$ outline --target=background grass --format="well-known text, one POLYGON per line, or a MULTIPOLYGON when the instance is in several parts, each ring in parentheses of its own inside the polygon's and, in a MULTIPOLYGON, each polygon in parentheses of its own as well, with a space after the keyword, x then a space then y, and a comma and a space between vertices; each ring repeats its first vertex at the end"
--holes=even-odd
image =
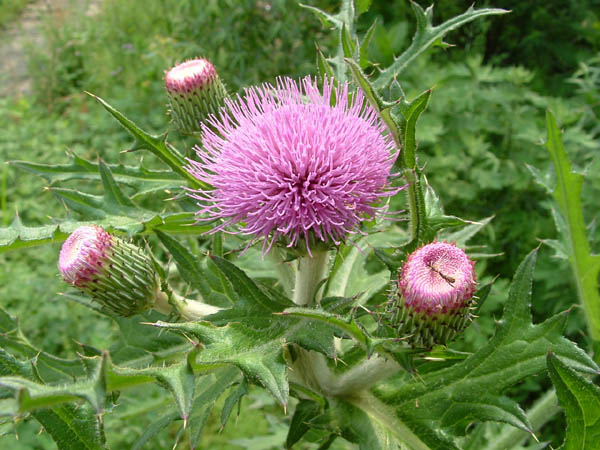
MULTIPOLYGON (((490 4, 514 10, 510 15, 474 22, 447 38, 458 46, 448 50, 436 48, 426 53, 403 76, 401 81, 410 99, 433 85, 433 96, 416 132, 428 178, 446 205, 446 212, 474 220, 495 215, 476 242, 501 255, 478 263, 478 271, 500 276, 479 320, 456 345, 466 350, 475 348, 491 336, 509 281, 519 261, 542 239, 557 237, 545 193, 534 183, 526 164, 548 171, 550 166, 542 141, 544 137, 544 109, 552 108, 565 130, 565 146, 577 168, 587 174, 583 197, 590 238, 598 251, 597 199, 600 194, 600 122, 600 21, 594 12, 598 2, 557 0, 542 3, 499 0, 490 4)), ((337 44, 314 16, 291 1, 233 0, 178 1, 152 0, 103 0, 91 16, 88 2, 73 2, 63 15, 48 15, 42 26, 45 45, 28 47, 27 56, 33 91, 28 95, 0 99, 0 161, 20 159, 42 162, 66 162, 66 150, 92 160, 99 156, 111 163, 134 162, 138 155, 120 153, 131 143, 127 135, 83 90, 91 91, 109 101, 146 129, 161 132, 168 128, 162 79, 165 69, 195 55, 211 59, 231 91, 283 75, 297 77, 314 72, 314 41, 333 52, 337 44)), ((64 288, 55 267, 59 246, 48 247, 0 255, 0 303, 20 320, 22 328, 35 345, 62 356, 73 357, 80 341, 104 349, 117 339, 118 330, 110 321, 56 295, 64 288)), ((243 406, 242 417, 219 434, 217 417, 210 418, 204 448, 270 448, 280 446, 288 418, 257 389, 243 406)), ((6 226, 17 213, 29 226, 67 215, 63 207, 44 187, 44 181, 3 166, 0 175, 0 221, 6 226)), ((408 2, 375 0, 369 13, 362 17, 358 27, 363 33, 375 18, 378 23, 369 53, 372 60, 385 65, 409 43, 414 26, 408 2)), ((537 266, 533 309, 537 322, 577 302, 568 267, 543 247, 537 266)), ((131 391, 122 400, 122 410, 132 411, 124 430, 118 414, 107 416, 108 441, 116 448, 129 448, 160 408, 162 391, 131 391)), ((4 436, 6 448, 55 448, 33 422, 18 425, 20 440, 4 436)), ((550 385, 544 376, 515 387, 513 394, 526 406, 550 385)), ((578 309, 571 315, 566 333, 585 348, 584 321, 578 309)), ((461 12, 471 3, 441 0, 434 10, 439 21, 461 12)), ((560 416, 542 431, 542 437, 558 446, 565 431, 560 416)), ((0 4, 0 27, 16 9, 25 2, 3 0, 0 4)), ((166 430, 153 448, 170 448, 173 440, 172 430, 166 430)), ((170 129, 170 138, 180 149, 193 143, 170 129)), ((336 1, 306 2, 334 12, 336 1)))

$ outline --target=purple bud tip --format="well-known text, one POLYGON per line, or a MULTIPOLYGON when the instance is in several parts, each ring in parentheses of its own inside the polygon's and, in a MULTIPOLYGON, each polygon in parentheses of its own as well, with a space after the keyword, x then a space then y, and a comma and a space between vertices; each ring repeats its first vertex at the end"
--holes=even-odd
POLYGON ((417 312, 423 312, 430 316, 439 313, 443 314, 462 309, 473 295, 476 288, 476 276, 474 270, 474 262, 470 260, 463 250, 451 243, 441 242, 435 242, 423 246, 411 254, 403 267, 398 284, 405 306, 417 312))
POLYGON ((168 92, 175 94, 185 94, 197 89, 200 89, 213 81, 217 74, 215 69, 211 62, 205 59, 200 58, 187 61, 172 68, 165 73, 165 86, 168 92))
POLYGON ((100 270, 107 258, 107 253, 113 245, 113 237, 103 229, 97 226, 82 226, 75 230, 64 243, 61 249, 58 264, 59 270, 66 282, 75 286, 79 286, 91 280, 100 270))

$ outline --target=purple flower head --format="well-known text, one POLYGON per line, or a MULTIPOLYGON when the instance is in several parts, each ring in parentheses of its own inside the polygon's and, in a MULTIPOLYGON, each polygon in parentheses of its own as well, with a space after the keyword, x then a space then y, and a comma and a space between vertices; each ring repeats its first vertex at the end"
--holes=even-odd
POLYGON ((201 89, 215 79, 217 75, 215 68, 210 61, 202 58, 190 60, 175 66, 166 72, 164 80, 167 91, 173 94, 184 94, 189 93, 197 89, 201 89))
POLYGON ((449 314, 464 309, 468 302, 474 294, 476 286, 476 278, 474 270, 474 262, 470 260, 463 250, 450 243, 442 242, 435 242, 423 246, 411 254, 403 267, 398 284, 399 290, 404 300, 404 306, 418 313, 422 312, 430 316, 438 314, 449 314))
POLYGON ((379 212, 377 203, 399 191, 389 185, 390 171, 396 156, 393 143, 384 125, 359 90, 350 101, 347 83, 335 89, 331 81, 326 81, 321 93, 315 80, 308 77, 298 82, 288 78, 279 78, 275 86, 266 84, 248 89, 234 101, 227 100, 220 116, 209 118, 209 126, 203 126, 203 149, 195 147, 199 161, 189 160, 188 171, 197 178, 212 185, 215 190, 190 192, 191 196, 199 201, 201 220, 223 219, 223 223, 211 231, 221 231, 233 224, 240 223, 237 232, 264 238, 263 255, 280 236, 292 247, 304 240, 310 254, 309 242, 341 243, 349 233, 357 233, 361 222, 379 212))
POLYGON ((108 253, 113 246, 113 236, 108 233, 98 226, 82 226, 75 230, 64 243, 61 249, 58 264, 59 270, 65 281, 70 284, 76 286, 80 286, 90 281, 98 274, 108 258, 108 253))

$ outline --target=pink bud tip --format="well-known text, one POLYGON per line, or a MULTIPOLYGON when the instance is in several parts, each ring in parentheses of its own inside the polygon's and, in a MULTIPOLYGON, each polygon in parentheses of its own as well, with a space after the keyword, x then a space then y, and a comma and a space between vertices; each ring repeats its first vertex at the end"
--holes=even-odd
POLYGON ((172 68, 165 73, 165 85, 168 92, 184 94, 188 93, 196 89, 200 89, 213 81, 216 76, 216 71, 212 63, 205 59, 200 58, 187 61, 172 68))
POLYGON ((474 270, 474 262, 470 260, 463 250, 451 243, 435 242, 423 246, 411 254, 403 267, 398 285, 406 307, 418 312, 423 312, 429 315, 449 313, 464 308, 467 302, 474 294, 476 287, 476 276, 474 270))
POLYGON ((107 253, 111 248, 113 244, 113 239, 111 235, 101 228, 97 226, 82 226, 75 230, 64 243, 61 249, 58 264, 59 270, 66 282, 72 285, 78 286, 91 280, 92 277, 98 273, 107 258, 107 253))

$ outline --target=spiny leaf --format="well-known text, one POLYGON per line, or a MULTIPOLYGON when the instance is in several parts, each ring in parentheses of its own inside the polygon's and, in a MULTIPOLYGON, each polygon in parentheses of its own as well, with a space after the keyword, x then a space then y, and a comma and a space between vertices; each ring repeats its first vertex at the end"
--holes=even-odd
POLYGON ((302 438, 310 428, 310 422, 314 420, 319 414, 322 414, 322 406, 318 403, 310 400, 302 399, 297 405, 293 416, 290 425, 286 440, 286 448, 290 448, 302 438))
POLYGON ((416 17, 416 31, 411 44, 400 56, 396 57, 394 63, 382 71, 375 82, 375 86, 380 90, 384 88, 407 68, 411 61, 437 42, 438 42, 449 32, 477 18, 491 15, 504 14, 510 11, 494 8, 474 9, 472 5, 466 12, 447 21, 437 26, 433 26, 433 4, 424 11, 421 6, 412 0, 411 5, 416 17))
POLYGON ((555 387, 560 404, 565 411, 567 422, 566 440, 563 449, 568 450, 582 450, 594 448, 600 441, 600 388, 576 372, 554 355, 552 351, 547 354, 547 363, 550 376, 555 387))
POLYGON ((178 174, 187 182, 190 187, 199 188, 210 188, 206 184, 196 179, 184 169, 185 161, 183 157, 171 146, 166 143, 166 134, 162 135, 152 135, 139 128, 136 124, 106 102, 102 99, 90 93, 87 93, 92 97, 98 101, 135 139, 135 143, 132 150, 139 149, 144 149, 148 150, 168 165, 174 172, 178 174))
POLYGON ((283 345, 285 333, 294 331, 289 323, 273 322, 268 326, 261 320, 259 330, 240 323, 231 323, 222 327, 216 327, 208 322, 186 323, 174 323, 156 322, 154 326, 183 332, 196 338, 204 344, 204 348, 192 362, 194 370, 209 370, 226 365, 234 365, 241 369, 249 379, 267 388, 282 405, 287 405, 289 391, 287 379, 287 367, 283 358, 283 345))
MULTIPOLYGON (((181 178, 171 170, 158 171, 146 169, 142 166, 127 166, 121 164, 117 165, 107 165, 112 173, 116 182, 122 185, 127 185, 135 190, 133 197, 139 196, 154 192, 177 188, 181 185, 181 178)), ((42 177, 50 183, 65 182, 76 180, 101 181, 98 164, 88 161, 72 153, 72 162, 68 164, 45 164, 22 161, 10 161, 9 165, 42 177)))

